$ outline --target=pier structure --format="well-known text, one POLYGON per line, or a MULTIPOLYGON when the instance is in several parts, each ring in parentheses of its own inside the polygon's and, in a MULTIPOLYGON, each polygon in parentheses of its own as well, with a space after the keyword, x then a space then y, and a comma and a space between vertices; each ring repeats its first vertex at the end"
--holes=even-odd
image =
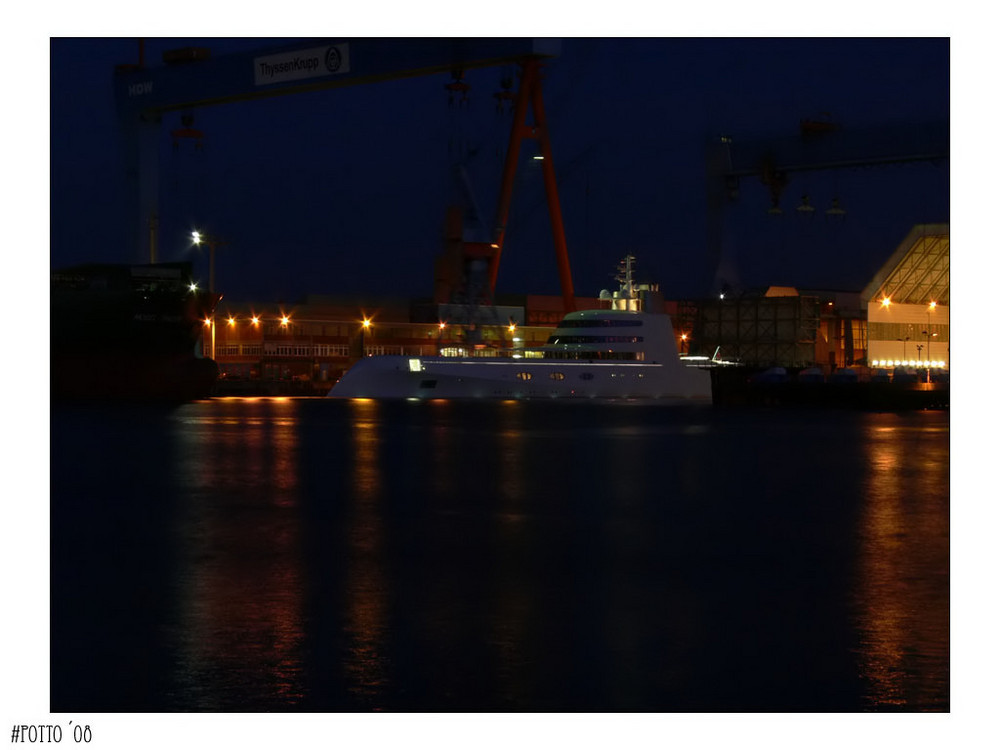
MULTIPOLYGON (((901 242, 866 288, 859 291, 798 289, 778 286, 703 299, 658 301, 672 320, 678 351, 689 356, 736 361, 744 366, 738 377, 744 381, 773 367, 787 371, 783 377, 834 380, 848 374, 860 380, 946 381, 949 364, 949 330, 948 224, 918 225, 901 242)), ((542 345, 562 317, 564 299, 549 295, 507 295, 496 300, 502 323, 484 327, 473 340, 467 334, 468 320, 450 316, 453 306, 422 300, 311 296, 296 304, 259 303, 233 304, 226 300, 219 306, 216 354, 226 387, 250 389, 254 382, 299 381, 303 390, 322 391, 360 357, 380 354, 510 356, 515 350, 542 345)), ((608 305, 600 298, 575 298, 577 310, 608 305)))
MULTIPOLYGON (((225 299, 217 313, 216 358, 221 372, 220 393, 265 392, 324 393, 348 368, 362 357, 390 354, 495 357, 511 356, 518 350, 544 345, 562 314, 563 296, 535 295, 510 295, 499 298, 495 307, 504 321, 498 325, 482 326, 471 336, 465 315, 451 316, 456 306, 436 303, 432 300, 354 296, 309 295, 294 304, 266 302, 232 303, 225 299)), ((601 303, 597 298, 575 298, 574 303, 584 309, 596 307, 601 303)))

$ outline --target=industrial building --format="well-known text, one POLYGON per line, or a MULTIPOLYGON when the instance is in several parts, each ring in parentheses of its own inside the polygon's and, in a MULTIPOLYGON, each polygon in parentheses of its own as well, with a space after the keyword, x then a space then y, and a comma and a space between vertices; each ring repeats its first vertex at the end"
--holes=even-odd
MULTIPOLYGON (((492 223, 468 206, 447 206, 443 251, 436 261, 433 298, 425 301, 309 297, 294 305, 263 303, 232 305, 224 298, 213 319, 206 320, 203 351, 218 362, 224 382, 302 382, 320 392, 359 357, 385 353, 502 355, 515 348, 541 345, 566 310, 599 307, 599 301, 575 296, 542 92, 543 66, 560 55, 559 43, 543 39, 424 40, 402 46, 382 40, 328 40, 291 43, 275 50, 248 52, 213 58, 207 49, 189 48, 165 54, 163 67, 145 66, 141 44, 139 63, 118 66, 114 89, 121 113, 127 170, 131 243, 156 263, 159 228, 158 133, 164 114, 229 102, 253 100, 435 74, 451 74, 447 102, 464 101, 469 85, 463 75, 470 69, 512 65, 519 69, 517 88, 509 78, 494 95, 511 123, 492 223), (509 226, 511 204, 522 147, 530 148, 542 170, 562 297, 527 296, 499 299, 495 282, 509 226), (301 75, 259 81, 260 67, 307 57, 318 64, 301 75), (253 83, 237 70, 258 71, 253 83)), ((725 135, 713 142, 706 154, 708 224, 707 251, 717 262, 717 297, 664 303, 664 310, 673 316, 678 347, 683 353, 736 360, 750 367, 821 368, 828 374, 840 368, 903 367, 948 366, 948 225, 924 225, 914 228, 864 290, 801 289, 782 285, 728 294, 721 271, 732 264, 725 245, 727 216, 743 187, 760 181, 770 192, 772 213, 781 214, 780 199, 792 175, 948 159, 947 122, 869 131, 847 129, 832 121, 802 120, 798 136, 740 143, 725 135)), ((182 129, 171 131, 174 138, 201 137, 189 114, 182 114, 182 129)), ((209 292, 214 292, 215 245, 225 241, 206 236, 209 253, 209 292)), ((843 214, 836 197, 828 215, 843 214)), ((807 195, 796 211, 812 211, 807 195)))
MULTIPOLYGON (((821 368, 828 374, 850 366, 866 377, 871 370, 898 367, 947 369, 949 358, 949 239, 947 223, 915 226, 863 291, 805 290, 777 286, 709 299, 663 302, 663 311, 672 315, 679 352, 737 361, 749 367, 821 368)), ((295 304, 220 304, 214 320, 206 320, 205 354, 214 354, 222 375, 223 390, 253 389, 255 383, 292 384, 302 392, 325 392, 358 357, 382 354, 504 356, 516 348, 541 346, 562 317, 562 296, 524 295, 498 298, 490 319, 472 325, 460 306, 417 300, 312 295, 295 304)), ((598 298, 576 298, 577 310, 605 306, 598 298)))
MULTIPOLYGON (((205 320, 204 353, 217 359, 225 390, 239 390, 253 383, 298 383, 298 391, 325 391, 359 357, 387 354, 466 356, 503 356, 515 348, 542 346, 561 315, 562 298, 534 295, 498 300, 501 304, 491 307, 491 314, 471 323, 468 311, 455 304, 436 304, 431 301, 370 297, 339 297, 311 295, 298 303, 228 304, 224 298, 213 319, 205 320)), ((577 298, 578 306, 597 307, 597 299, 577 298)))
POLYGON ((949 226, 945 224, 916 225, 862 292, 868 320, 869 365, 875 367, 947 368, 950 361, 949 316, 949 226))
POLYGON ((864 313, 858 292, 799 290, 792 287, 772 286, 762 290, 752 290, 737 294, 723 294, 715 299, 689 302, 682 305, 675 326, 681 329, 684 350, 692 354, 735 361, 756 368, 779 366, 797 368, 819 365, 830 371, 865 363, 867 349, 864 313))

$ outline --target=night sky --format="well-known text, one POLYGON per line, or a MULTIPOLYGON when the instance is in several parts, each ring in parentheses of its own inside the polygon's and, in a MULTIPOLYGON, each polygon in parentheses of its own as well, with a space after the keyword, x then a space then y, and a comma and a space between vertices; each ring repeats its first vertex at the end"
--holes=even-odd
MULTIPOLYGON (((189 139, 173 149, 169 131, 181 124, 179 112, 164 117, 161 154, 161 260, 193 259, 197 274, 207 281, 208 260, 190 246, 188 235, 195 226, 229 241, 217 255, 217 288, 231 300, 296 299, 307 293, 352 293, 430 296, 446 206, 469 195, 455 176, 457 163, 465 163, 473 198, 491 225, 511 116, 497 115, 493 95, 506 68, 470 70, 469 106, 449 105, 445 74, 197 109, 194 125, 205 133, 201 151, 189 139)), ((561 55, 546 68, 544 94, 576 294, 589 296, 608 286, 618 258, 633 253, 646 280, 658 281, 669 298, 706 295, 714 269, 706 248, 705 142, 723 133, 735 141, 797 135, 801 119, 827 119, 850 131, 949 119, 949 40, 945 38, 563 38, 561 55)), ((784 195, 782 218, 768 215, 769 193, 753 178, 744 181, 727 243, 737 260, 739 284, 861 290, 915 223, 949 222, 949 162, 811 173, 795 176, 784 195), (843 222, 829 222, 822 214, 835 196, 849 213, 843 222), (806 222, 793 209, 807 192, 818 214, 806 222)), ((144 261, 110 227, 122 226, 124 182, 112 88, 113 65, 138 60, 137 38, 54 38, 51 44, 51 266, 90 261, 144 261)), ((559 285, 540 169, 530 142, 523 147, 497 292, 559 294, 559 285)), ((147 38, 146 64, 157 65, 164 50, 190 46, 209 47, 213 56, 274 47, 275 39, 147 38)))

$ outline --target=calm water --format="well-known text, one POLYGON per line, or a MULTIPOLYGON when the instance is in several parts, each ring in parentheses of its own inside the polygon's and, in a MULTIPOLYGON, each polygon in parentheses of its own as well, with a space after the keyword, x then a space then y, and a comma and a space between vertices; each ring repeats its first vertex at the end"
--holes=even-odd
POLYGON ((52 419, 52 711, 814 711, 949 710, 949 414, 704 409, 692 411, 630 405, 542 403, 394 403, 264 399, 206 401, 170 408, 54 407, 52 419))

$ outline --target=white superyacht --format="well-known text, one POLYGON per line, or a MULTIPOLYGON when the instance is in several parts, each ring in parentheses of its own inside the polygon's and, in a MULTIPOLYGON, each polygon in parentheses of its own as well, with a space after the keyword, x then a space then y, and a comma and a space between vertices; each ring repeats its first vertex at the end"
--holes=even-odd
POLYGON ((620 291, 613 294, 601 292, 601 298, 610 301, 610 308, 571 312, 563 318, 542 348, 514 350, 509 357, 464 357, 385 355, 365 357, 349 369, 327 394, 332 398, 501 399, 654 399, 662 403, 689 404, 712 404, 711 376, 707 369, 686 365, 679 355, 669 314, 643 311, 643 298, 632 279, 633 257, 624 260, 620 291))

